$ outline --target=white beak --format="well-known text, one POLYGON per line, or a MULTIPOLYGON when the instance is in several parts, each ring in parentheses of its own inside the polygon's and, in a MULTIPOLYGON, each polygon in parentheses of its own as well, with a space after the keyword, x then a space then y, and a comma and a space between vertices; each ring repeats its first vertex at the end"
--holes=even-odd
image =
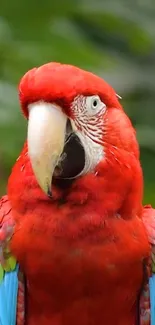
POLYGON ((51 196, 51 185, 53 173, 64 147, 67 118, 64 114, 61 109, 58 105, 42 102, 38 102, 29 105, 28 137, 28 152, 32 166, 32 168, 39 185, 45 193, 51 196))

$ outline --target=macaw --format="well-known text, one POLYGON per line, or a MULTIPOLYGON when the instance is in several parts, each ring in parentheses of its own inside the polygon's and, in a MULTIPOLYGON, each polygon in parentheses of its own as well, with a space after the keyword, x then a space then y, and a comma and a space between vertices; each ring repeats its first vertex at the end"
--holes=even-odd
POLYGON ((155 210, 150 206, 142 207, 143 187, 143 176, 139 158, 139 149, 134 128, 120 104, 119 97, 110 85, 98 76, 74 66, 56 63, 49 63, 29 71, 22 77, 19 86, 19 97, 22 111, 28 122, 27 140, 22 151, 15 164, 9 177, 7 195, 0 199, 0 325, 115 325, 153 325, 155 321, 155 282, 153 274, 155 270, 155 210))

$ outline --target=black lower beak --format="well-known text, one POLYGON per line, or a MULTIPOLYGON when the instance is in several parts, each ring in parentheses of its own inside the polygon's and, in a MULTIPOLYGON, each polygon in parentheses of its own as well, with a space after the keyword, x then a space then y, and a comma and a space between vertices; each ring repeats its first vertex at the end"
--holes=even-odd
MULTIPOLYGON (((68 123, 66 127, 70 129, 70 131, 66 138, 64 149, 59 161, 58 165, 55 170, 54 174, 54 178, 68 179, 77 177, 82 171, 84 169, 85 163, 85 152, 80 140, 78 136, 73 132, 72 133, 71 127, 68 123)), ((68 134, 68 129, 66 131, 68 134)))

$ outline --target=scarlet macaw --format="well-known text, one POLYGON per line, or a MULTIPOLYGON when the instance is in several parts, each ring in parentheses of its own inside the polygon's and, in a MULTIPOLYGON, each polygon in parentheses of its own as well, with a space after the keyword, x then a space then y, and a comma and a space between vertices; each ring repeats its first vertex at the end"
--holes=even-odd
POLYGON ((90 73, 73 66, 56 63, 49 63, 26 73, 19 83, 19 96, 22 110, 28 121, 28 137, 21 154, 15 164, 8 182, 8 195, 3 197, 0 202, 0 276, 1 280, 0 291, 0 325, 37 325, 151 325, 155 324, 153 289, 155 293, 154 277, 151 272, 154 268, 155 222, 155 210, 150 206, 142 207, 143 185, 143 177, 139 159, 139 150, 134 129, 123 109, 114 90, 104 80, 90 73), (150 311, 150 294, 151 296, 151 314, 150 311))

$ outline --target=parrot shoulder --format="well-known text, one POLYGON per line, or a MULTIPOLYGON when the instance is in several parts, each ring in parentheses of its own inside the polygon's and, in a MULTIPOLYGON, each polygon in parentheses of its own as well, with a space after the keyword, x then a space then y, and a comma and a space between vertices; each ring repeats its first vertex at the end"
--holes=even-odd
POLYGON ((0 282, 3 280, 5 272, 13 271, 16 267, 16 260, 11 254, 9 247, 9 242, 13 234, 14 228, 14 222, 12 216, 11 209, 12 211, 11 206, 7 196, 7 194, 0 199, 0 282))
POLYGON ((147 233, 149 241, 151 245, 151 249, 152 267, 152 273, 154 273, 155 275, 155 209, 150 205, 145 205, 143 209, 143 220, 147 233))
POLYGON ((25 308, 24 301, 24 286, 20 272, 19 267, 14 256, 11 255, 9 244, 14 231, 14 222, 12 216, 12 210, 11 205, 7 196, 3 196, 0 200, 0 324, 10 325, 14 325, 18 324, 23 325, 24 323, 24 318, 25 314, 24 312, 25 308))
POLYGON ((148 325, 152 324, 151 325, 155 324, 155 209, 153 209, 151 205, 146 205, 145 207, 144 205, 142 217, 145 228, 147 232, 149 242, 151 246, 151 258, 149 264, 149 278, 144 285, 141 295, 140 304, 140 324, 144 325, 148 324, 148 325))

